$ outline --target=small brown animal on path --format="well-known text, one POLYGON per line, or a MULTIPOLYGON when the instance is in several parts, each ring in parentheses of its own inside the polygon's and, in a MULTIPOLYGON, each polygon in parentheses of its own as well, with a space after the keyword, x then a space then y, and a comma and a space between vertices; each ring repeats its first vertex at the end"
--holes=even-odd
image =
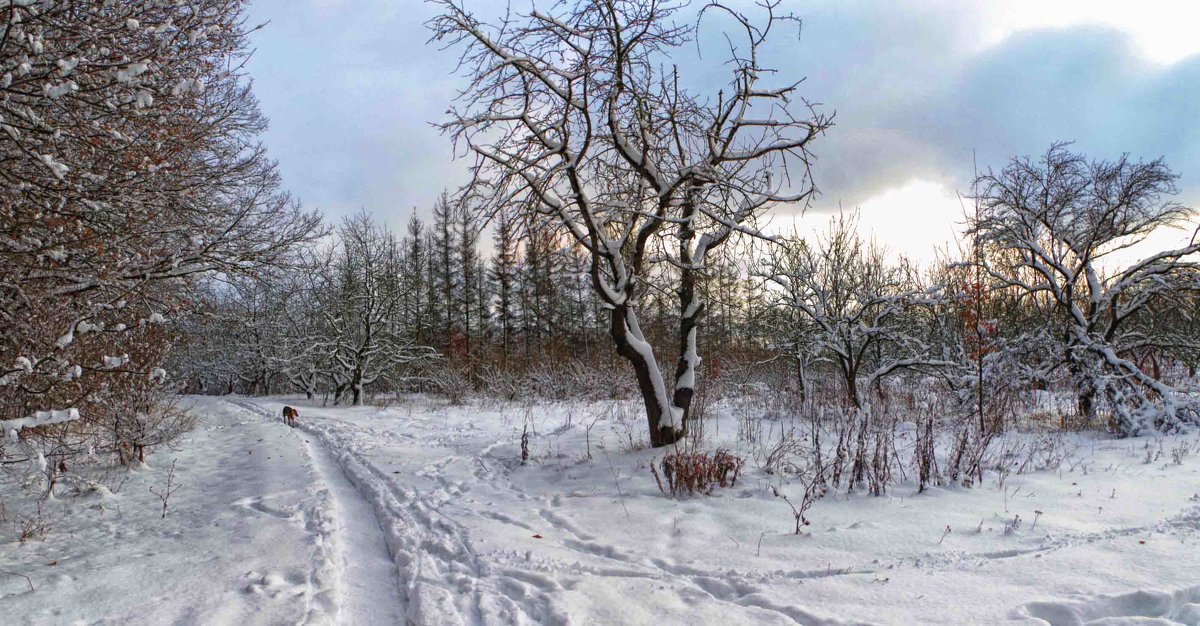
POLYGON ((299 414, 297 410, 289 406, 284 406, 283 411, 283 415, 285 422, 288 426, 295 427, 296 425, 296 419, 299 414))

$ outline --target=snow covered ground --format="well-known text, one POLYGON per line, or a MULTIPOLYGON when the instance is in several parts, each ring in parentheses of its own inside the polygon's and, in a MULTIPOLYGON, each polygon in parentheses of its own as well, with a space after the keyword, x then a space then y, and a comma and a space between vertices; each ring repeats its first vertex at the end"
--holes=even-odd
POLYGON ((321 408, 286 399, 301 410, 299 430, 286 429, 278 416, 285 399, 190 398, 202 422, 176 452, 161 450, 114 493, 71 496, 68 489, 44 506, 52 527, 44 539, 17 543, 13 518, 0 533, 0 623, 398 623, 433 624, 969 624, 1200 624, 1200 445, 1194 436, 1110 440, 1093 435, 1074 435, 1060 468, 1008 476, 1002 489, 993 475, 977 488, 947 487, 916 494, 915 485, 899 485, 883 498, 858 493, 822 499, 807 513, 812 524, 795 536, 789 505, 771 494, 771 484, 796 501, 804 488, 758 469, 733 417, 725 414, 707 425, 712 441, 752 458, 737 485, 708 495, 675 500, 661 495, 648 467, 661 452, 630 447, 643 428, 637 409, 606 404, 542 405, 487 404, 449 407, 439 400, 413 397, 384 408, 321 408), (172 458, 180 484, 165 519, 150 486, 161 488, 172 458), (520 464, 520 433, 528 424, 530 462, 520 464))

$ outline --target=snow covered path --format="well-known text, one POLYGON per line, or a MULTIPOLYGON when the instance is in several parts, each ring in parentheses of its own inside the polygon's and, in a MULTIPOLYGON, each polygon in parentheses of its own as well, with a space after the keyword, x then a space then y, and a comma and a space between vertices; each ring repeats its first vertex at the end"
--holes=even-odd
MULTIPOLYGON (((329 491, 334 522, 331 530, 338 587, 336 617, 337 624, 399 624, 404 622, 403 600, 395 565, 391 558, 379 524, 371 507, 348 479, 335 459, 320 445, 305 438, 304 445, 320 481, 329 491)), ((232 402, 274 421, 274 414, 248 401, 236 400, 232 402)))
POLYGON ((344 574, 339 582, 337 620, 338 624, 403 624, 404 613, 400 596, 401 590, 396 571, 373 510, 344 475, 334 459, 321 447, 310 442, 306 445, 318 472, 333 496, 336 524, 334 530, 337 548, 338 569, 344 574))
MULTIPOLYGON (((646 465, 658 452, 629 450, 621 425, 588 420, 590 409, 579 405, 455 407, 416 398, 389 409, 302 407, 301 425, 330 451, 380 519, 409 601, 408 619, 416 624, 806 624, 1011 623, 1024 624, 1200 624, 1200 467, 1193 455, 1180 465, 1167 461, 1173 446, 1198 447, 1195 439, 1110 441, 1079 439, 1079 450, 1061 470, 1009 477, 1006 487, 935 489, 918 497, 902 486, 887 497, 827 498, 812 509, 816 524, 801 537, 789 533, 786 506, 770 496, 767 485, 778 480, 751 469, 737 487, 713 496, 674 500, 659 495, 646 465), (531 463, 520 465, 518 439, 524 423, 531 427, 531 463), (1162 460, 1145 464, 1146 449, 1158 450, 1162 460)), ((254 400, 273 414, 280 402, 254 400)))
MULTIPOLYGON (((463 482, 446 480, 439 471, 452 463, 471 462, 471 457, 443 447, 444 442, 457 438, 453 432, 438 434, 436 425, 422 424, 423 419, 405 423, 404 428, 367 429, 335 417, 341 412, 304 408, 299 427, 315 436, 334 456, 347 477, 370 503, 384 530, 385 539, 399 569, 408 603, 407 620, 418 625, 501 624, 561 624, 572 623, 561 607, 554 606, 546 594, 563 589, 550 577, 513 568, 502 568, 481 564, 471 545, 466 528, 447 512, 450 504, 472 488, 463 482), (372 452, 381 447, 398 453, 382 455, 372 452)), ((270 414, 283 405, 256 400, 264 414, 270 414)))
MULTIPOLYGON (((30 576, 34 591, 18 576, 0 576, 0 624, 110 623, 115 624, 394 624, 403 623, 403 593, 377 521, 370 508, 342 473, 334 460, 305 434, 285 427, 280 419, 244 401, 194 397, 188 401, 202 421, 175 452, 164 450, 149 459, 151 466, 116 478, 117 493, 98 492, 75 496, 65 493, 42 506, 51 527, 44 541, 0 544, 0 570, 30 576), (173 457, 179 489, 171 498, 167 518, 160 519, 161 504, 148 487, 160 489, 173 457)), ((16 494, 0 494, 12 515, 16 494)))

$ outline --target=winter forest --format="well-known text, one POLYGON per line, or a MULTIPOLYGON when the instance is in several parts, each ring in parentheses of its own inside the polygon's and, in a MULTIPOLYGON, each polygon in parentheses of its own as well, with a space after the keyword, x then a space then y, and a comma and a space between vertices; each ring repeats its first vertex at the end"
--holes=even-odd
MULTIPOLYGON (((994 146, 964 139, 947 161, 950 215, 926 205, 839 204, 827 186, 925 159, 909 139, 898 154, 877 126, 902 114, 844 96, 892 89, 906 62, 861 60, 807 82, 808 59, 851 20, 909 10, 931 30, 932 3, 839 6, 796 0, 563 0, 512 4, 442 0, 390 2, 407 30, 383 36, 404 64, 428 63, 440 80, 403 86, 435 114, 396 113, 441 174, 386 172, 420 184, 421 204, 326 209, 299 192, 321 184, 288 173, 294 161, 337 170, 319 128, 278 154, 259 93, 258 55, 309 54, 269 48, 269 34, 310 11, 331 29, 356 3, 251 4, 243 0, 0 0, 0 624, 1200 624, 1200 212, 1200 137, 1193 109, 1200 46, 1170 64, 1122 64, 1118 91, 1140 107, 1136 122, 1043 90, 1074 75, 1095 103, 1110 97, 1091 51, 1079 65, 1034 54, 1036 36, 1015 32, 996 44, 1022 61, 1017 85, 967 76, 932 100, 930 117, 905 131, 941 140, 970 126, 1000 129, 994 146), (993 120, 1008 91, 1054 112, 993 120), (904 239, 945 223, 955 237, 914 256, 904 239), (879 210, 900 214, 908 230, 869 228, 879 210), (1038 143, 1013 143, 1005 128, 1036 125, 1038 143), (953 101, 971 78, 985 95, 953 101), (1034 76, 1040 63, 1062 70, 1052 81, 1034 76), (1166 131, 1143 117, 1180 120, 1166 131), (1054 114, 1082 121, 1055 128, 1054 114)), ((339 96, 367 108, 372 89, 289 100, 280 114, 319 117, 339 96)), ((903 19, 891 44, 916 59, 928 49, 903 19)), ((980 0, 952 8, 992 16, 1025 8, 980 0)), ((1181 23, 1192 8, 1148 8, 1181 23)))

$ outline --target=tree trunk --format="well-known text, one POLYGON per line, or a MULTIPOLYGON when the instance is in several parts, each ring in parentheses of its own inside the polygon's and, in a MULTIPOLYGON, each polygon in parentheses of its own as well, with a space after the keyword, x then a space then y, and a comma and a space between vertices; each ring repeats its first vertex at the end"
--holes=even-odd
POLYGON ((804 358, 800 354, 796 354, 795 359, 797 381, 800 401, 802 403, 806 401, 807 391, 805 372, 804 358))
POLYGON ((352 406, 361 406, 364 385, 363 382, 363 374, 361 370, 356 370, 349 386, 351 394, 352 406))
POLYGON ((857 382, 857 373, 852 370, 845 370, 844 375, 848 398, 851 403, 853 408, 858 409, 862 409, 862 402, 859 393, 857 382))
MULTIPOLYGON (((686 430, 695 388, 700 360, 696 339, 699 320, 704 312, 705 306, 697 298, 695 292, 695 272, 690 269, 684 269, 679 293, 680 313, 679 336, 679 358, 676 366, 674 390, 672 400, 673 406, 680 411, 678 430, 680 438, 686 430)), ((682 240, 689 241, 690 237, 682 240)))
POLYGON ((630 362, 634 369, 640 392, 643 399, 648 421, 651 447, 662 447, 676 442, 684 437, 684 421, 674 428, 664 418, 673 407, 667 395, 665 383, 649 343, 644 339, 635 314, 626 304, 612 308, 610 334, 621 356, 630 362))
POLYGON ((1096 415, 1096 406, 1097 386, 1092 378, 1085 370, 1085 366, 1077 356, 1068 347, 1068 369, 1077 386, 1077 413, 1089 423, 1093 422, 1096 415))
POLYGON ((1095 417, 1095 405, 1096 389, 1089 382, 1085 386, 1080 389, 1077 401, 1077 408, 1079 415, 1084 416, 1089 423, 1093 421, 1095 417))
POLYGON ((336 406, 340 405, 346 387, 345 383, 340 383, 340 382, 335 385, 333 396, 333 405, 336 406))

